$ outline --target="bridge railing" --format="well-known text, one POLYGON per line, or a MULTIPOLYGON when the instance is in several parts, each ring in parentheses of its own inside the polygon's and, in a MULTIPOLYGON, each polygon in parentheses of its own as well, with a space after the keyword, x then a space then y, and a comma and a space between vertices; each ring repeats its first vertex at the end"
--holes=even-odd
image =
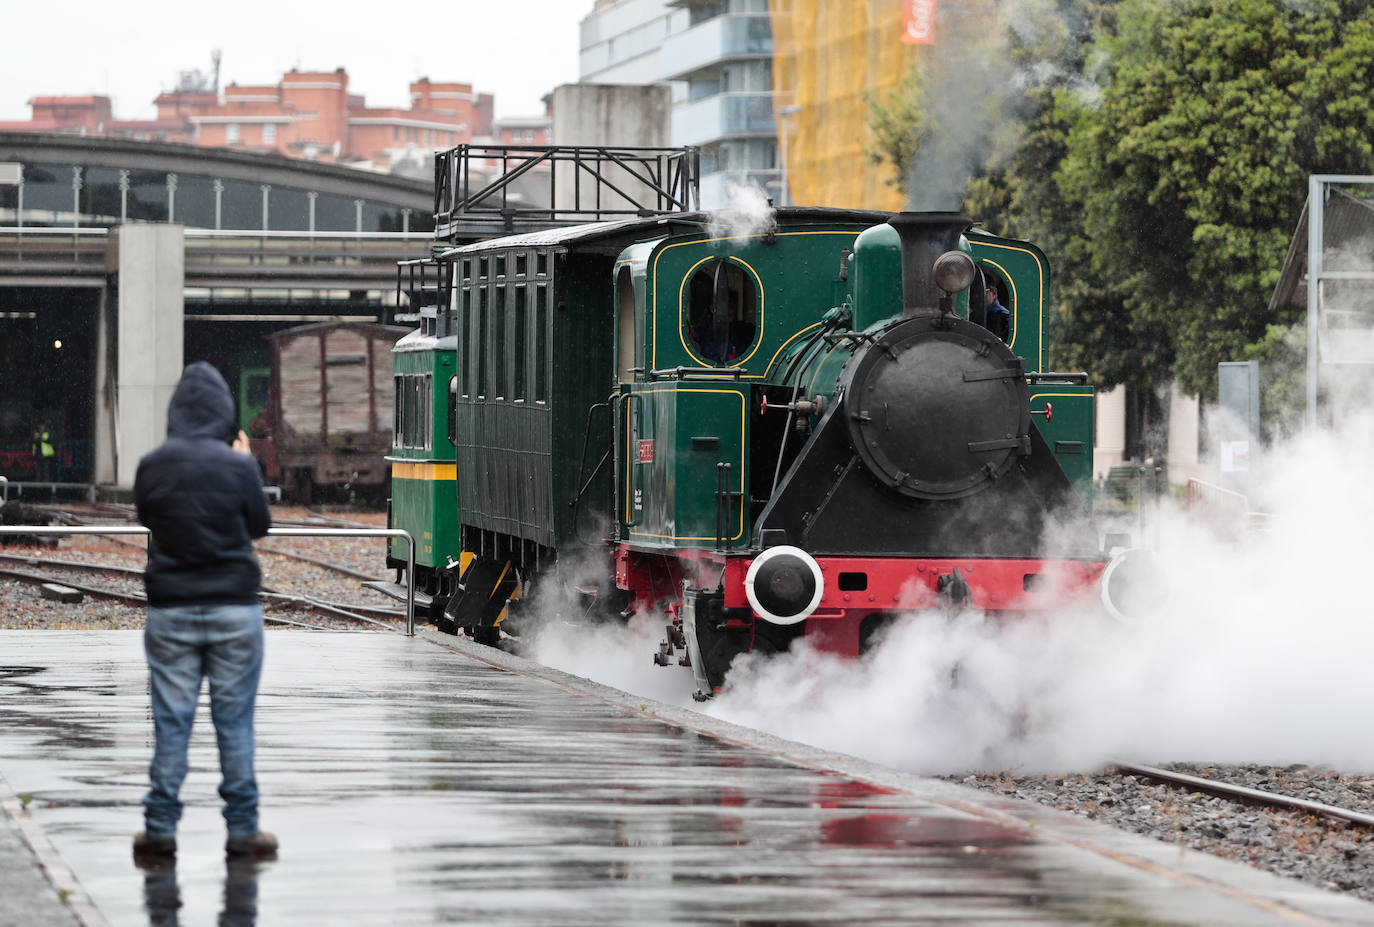
MULTIPOLYGON (((253 287, 267 283, 281 287, 392 289, 398 262, 426 255, 433 240, 429 232, 375 232, 371 233, 247 230, 186 229, 184 235, 186 285, 190 287, 253 287)), ((102 228, 0 227, 0 276, 9 280, 62 277, 65 285, 102 286, 108 274, 109 230, 102 228)))
POLYGON ((700 208, 700 156, 697 147, 564 146, 462 145, 435 154, 435 238, 448 238, 463 229, 484 235, 515 231, 525 222, 533 227, 696 210, 700 208), (542 202, 549 205, 531 206, 529 202, 542 202))
POLYGON ((0 227, 0 271, 7 276, 77 275, 104 278, 106 271, 108 232, 105 228, 26 228, 0 227))

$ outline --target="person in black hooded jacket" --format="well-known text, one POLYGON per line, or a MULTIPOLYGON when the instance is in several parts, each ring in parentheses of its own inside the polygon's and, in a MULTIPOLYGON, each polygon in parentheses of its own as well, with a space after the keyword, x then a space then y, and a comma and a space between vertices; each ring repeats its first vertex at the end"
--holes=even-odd
POLYGON ((145 830, 133 840, 136 860, 172 859, 176 852, 175 834, 183 806, 177 795, 187 772, 187 748, 202 678, 209 678, 211 710, 219 750, 228 856, 270 856, 276 851, 277 838, 258 829, 258 789, 253 768, 253 715, 263 655, 263 616, 258 600, 261 574, 251 540, 266 535, 271 519, 247 435, 237 429, 233 398, 223 377, 209 363, 197 362, 187 366, 170 400, 166 441, 139 460, 133 492, 139 521, 150 530, 145 582, 149 610, 144 634, 156 741, 149 769, 150 789, 144 799, 145 830))

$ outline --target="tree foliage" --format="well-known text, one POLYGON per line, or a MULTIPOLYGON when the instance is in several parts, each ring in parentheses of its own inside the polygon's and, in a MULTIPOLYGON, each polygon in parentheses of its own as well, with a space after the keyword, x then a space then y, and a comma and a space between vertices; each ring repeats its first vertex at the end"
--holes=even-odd
MULTIPOLYGON (((1367 0, 1019 0, 1002 20, 1015 145, 991 152, 964 189, 964 210, 995 232, 1034 239, 1050 253, 1056 267, 1056 367, 1087 369, 1104 387, 1127 382, 1146 389, 1176 377, 1187 391, 1212 393, 1218 362, 1292 353, 1284 333, 1295 320, 1271 317, 1267 308, 1305 197, 1309 173, 1374 174, 1374 12, 1367 0)), ((893 159, 913 156, 930 130, 913 95, 905 112, 888 100, 880 138, 893 159)))
POLYGON ((1056 179, 1069 211, 1081 217, 1081 258, 1124 310, 1105 327, 1100 304, 1071 291, 1066 297, 1067 335, 1110 383, 1131 379, 1132 347, 1145 350, 1145 368, 1133 375, 1148 382, 1173 373, 1188 392, 1212 392, 1218 362, 1243 358, 1251 345, 1275 344, 1270 325, 1292 321, 1268 318, 1267 307, 1303 202, 1309 173, 1368 173, 1374 166, 1370 141, 1374 134, 1374 25, 1367 3, 1338 0, 1122 0, 1114 31, 1099 34, 1095 47, 1103 78, 1100 98, 1060 91, 1056 105, 1070 131, 1056 179))
POLYGON ((865 93, 865 100, 869 108, 869 126, 874 136, 865 152, 872 162, 879 165, 886 163, 894 166, 894 173, 889 182, 896 185, 904 197, 909 197, 910 174, 908 168, 916 156, 926 133, 927 122, 924 104, 924 87, 919 73, 913 66, 905 75, 896 88, 883 95, 865 93))

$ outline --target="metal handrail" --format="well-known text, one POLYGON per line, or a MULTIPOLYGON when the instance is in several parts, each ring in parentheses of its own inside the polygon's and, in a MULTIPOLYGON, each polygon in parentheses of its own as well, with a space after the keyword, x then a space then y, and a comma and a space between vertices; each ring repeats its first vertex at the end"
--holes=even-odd
MULTIPOLYGON (((415 637, 414 600, 415 542, 410 532, 402 529, 355 529, 272 527, 268 531, 268 536, 361 537, 379 537, 404 539, 408 545, 406 577, 407 581, 406 636, 415 637)), ((68 536, 81 535, 149 535, 149 530, 142 526, 11 526, 0 526, 0 535, 68 536)))

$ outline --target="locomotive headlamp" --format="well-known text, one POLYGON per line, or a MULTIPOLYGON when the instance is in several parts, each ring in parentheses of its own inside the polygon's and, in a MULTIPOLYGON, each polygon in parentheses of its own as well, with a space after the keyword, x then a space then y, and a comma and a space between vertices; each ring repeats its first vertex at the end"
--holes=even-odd
POLYGON ((746 596, 755 613, 771 623, 782 625, 791 625, 805 620, 818 607, 823 591, 823 580, 819 565, 809 554, 797 547, 783 545, 767 549, 751 564, 745 579, 746 596))
POLYGON ((937 285, 948 294, 966 289, 973 281, 976 270, 972 257, 960 251, 949 251, 940 255, 935 261, 932 267, 932 276, 937 285))

